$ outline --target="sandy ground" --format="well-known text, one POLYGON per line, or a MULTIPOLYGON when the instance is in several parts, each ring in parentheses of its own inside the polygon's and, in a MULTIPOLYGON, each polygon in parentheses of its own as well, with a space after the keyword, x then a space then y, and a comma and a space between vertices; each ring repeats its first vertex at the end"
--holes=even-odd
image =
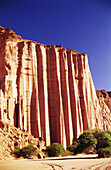
POLYGON ((90 170, 111 170, 111 158, 105 158, 99 159, 98 160, 97 155, 80 155, 76 156, 61 157, 51 158, 47 158, 40 160, 41 159, 36 159, 18 160, 1 160, 0 163, 0 170, 90 170))

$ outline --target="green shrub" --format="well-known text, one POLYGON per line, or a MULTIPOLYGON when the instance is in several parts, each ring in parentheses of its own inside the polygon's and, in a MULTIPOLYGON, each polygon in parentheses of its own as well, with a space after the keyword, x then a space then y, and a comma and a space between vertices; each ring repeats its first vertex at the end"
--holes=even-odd
POLYGON ((99 131, 97 132, 98 131, 94 132, 93 133, 94 136, 97 140, 96 150, 99 150, 101 148, 111 147, 111 136, 110 131, 99 131))
POLYGON ((102 158, 100 157, 105 158, 111 157, 111 147, 108 147, 104 148, 100 148, 97 152, 99 158, 102 158))
POLYGON ((67 149, 68 150, 74 154, 77 154, 77 149, 78 143, 77 142, 73 142, 73 144, 68 146, 67 149))
POLYGON ((37 151, 37 147, 34 147, 33 145, 29 145, 27 146, 22 149, 22 153, 21 153, 24 158, 28 158, 32 156, 36 156, 38 152, 37 151))
POLYGON ((91 131, 93 136, 97 139, 99 134, 101 131, 102 130, 96 128, 91 131))
POLYGON ((105 130, 106 133, 110 134, 111 137, 111 130, 105 130))
POLYGON ((46 152, 47 150, 48 154, 49 157, 54 156, 54 157, 57 156, 62 155, 64 151, 64 149, 62 145, 58 143, 54 143, 51 145, 46 147, 46 152))
POLYGON ((16 156, 16 157, 20 158, 18 157, 29 158, 32 156, 36 156, 38 152, 37 151, 37 147, 34 147, 34 146, 30 144, 30 145, 27 146, 21 149, 19 147, 15 147, 14 153, 16 156))
POLYGON ((73 155, 73 152, 68 151, 70 150, 66 150, 60 155, 65 156, 73 155))
POLYGON ((91 130, 93 131, 89 131, 87 130, 82 133, 84 134, 81 134, 77 140, 77 142, 75 142, 67 148, 69 151, 74 153, 75 154, 84 152, 88 154, 91 153, 98 153, 98 157, 109 157, 111 154, 111 131, 95 129, 91 130))
POLYGON ((84 151, 88 148, 94 148, 92 149, 93 151, 96 147, 97 141, 97 139, 93 137, 92 132, 91 132, 87 130, 82 133, 84 134, 81 134, 77 140, 78 144, 77 148, 77 152, 79 153, 86 152, 84 151))
POLYGON ((13 152, 17 158, 19 158, 21 154, 20 151, 21 150, 20 147, 16 146, 15 147, 14 152, 13 152))

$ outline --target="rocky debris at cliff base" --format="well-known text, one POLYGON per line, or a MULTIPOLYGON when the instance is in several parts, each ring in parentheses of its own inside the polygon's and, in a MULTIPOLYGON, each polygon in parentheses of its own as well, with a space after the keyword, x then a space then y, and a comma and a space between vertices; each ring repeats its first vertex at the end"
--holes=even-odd
POLYGON ((16 146, 17 146, 21 148, 22 148, 30 144, 34 145, 36 148, 38 145, 38 154, 36 158, 44 158, 44 153, 43 155, 42 149, 45 149, 44 143, 46 143, 42 140, 37 139, 39 138, 34 138, 30 133, 24 130, 20 130, 20 129, 8 124, 7 123, 0 120, 0 160, 13 159, 15 158, 13 153, 15 145, 16 146))

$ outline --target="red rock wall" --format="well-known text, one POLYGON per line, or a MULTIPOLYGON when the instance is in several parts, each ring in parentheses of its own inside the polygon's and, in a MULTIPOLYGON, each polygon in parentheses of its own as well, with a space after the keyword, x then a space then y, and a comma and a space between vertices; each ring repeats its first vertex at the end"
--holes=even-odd
MULTIPOLYGON (((84 130, 96 128, 94 127, 103 129, 103 118, 101 112, 101 108, 98 101, 95 90, 91 75, 89 68, 87 54, 80 54, 73 50, 69 50, 65 49, 61 46, 51 45, 44 45, 31 41, 18 39, 13 41, 8 38, 5 40, 1 40, 0 47, 0 119, 4 120, 13 124, 17 127, 27 130, 31 133, 36 137, 42 136, 48 146, 51 142, 58 142, 64 145, 65 147, 71 144, 73 140, 77 138, 84 130)), ((108 124, 106 128, 110 127, 108 124)))

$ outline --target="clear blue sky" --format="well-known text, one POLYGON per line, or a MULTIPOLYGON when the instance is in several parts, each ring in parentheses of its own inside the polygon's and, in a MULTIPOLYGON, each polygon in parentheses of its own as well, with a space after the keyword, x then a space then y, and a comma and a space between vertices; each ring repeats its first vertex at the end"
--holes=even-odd
POLYGON ((62 44, 66 48, 74 49, 79 52, 84 52, 88 54, 89 64, 96 90, 97 89, 105 89, 111 92, 111 0, 0 0, 0 25, 6 28, 11 28, 23 38, 33 40, 45 44, 62 44))

